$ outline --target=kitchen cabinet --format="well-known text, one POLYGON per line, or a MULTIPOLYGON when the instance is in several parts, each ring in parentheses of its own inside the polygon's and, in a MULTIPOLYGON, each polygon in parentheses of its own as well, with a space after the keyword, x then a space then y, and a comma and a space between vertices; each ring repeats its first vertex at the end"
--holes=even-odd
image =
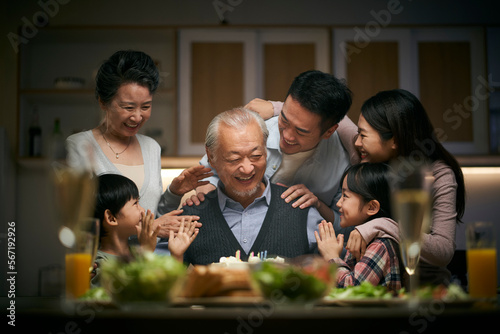
POLYGON ((491 92, 488 83, 485 64, 486 54, 483 28, 387 28, 375 30, 355 28, 353 29, 333 29, 334 74, 347 80, 348 84, 355 94, 352 107, 349 114, 356 123, 363 102, 378 91, 397 88, 409 90, 421 100, 436 130, 436 135, 451 153, 460 155, 489 154, 488 121, 488 102, 491 92))

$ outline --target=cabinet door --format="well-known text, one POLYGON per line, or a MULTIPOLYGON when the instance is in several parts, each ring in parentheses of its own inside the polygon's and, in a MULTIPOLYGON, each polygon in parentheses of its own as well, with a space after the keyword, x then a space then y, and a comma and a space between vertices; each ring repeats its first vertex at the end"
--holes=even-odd
POLYGON ((190 142, 197 143, 203 143, 205 138, 204 130, 209 123, 219 112, 230 109, 231 107, 241 105, 244 100, 243 93, 243 87, 244 43, 240 42, 192 42, 192 57, 191 66, 193 71, 192 75, 191 90, 192 88, 191 101, 192 107, 191 111, 190 142))
POLYGON ((353 103, 347 115, 356 123, 359 117, 362 104, 370 97, 383 90, 402 88, 412 91, 412 77, 410 34, 408 30, 402 29, 388 29, 382 30, 376 35, 368 35, 370 33, 356 28, 352 29, 335 29, 333 36, 333 54, 334 74, 339 78, 344 78, 353 93, 353 103))
POLYGON ((179 117, 180 123, 178 155, 203 155, 205 134, 209 123, 215 115, 226 110, 243 105, 256 95, 254 76, 256 72, 255 63, 252 59, 255 54, 255 34, 251 32, 238 30, 227 31, 213 30, 180 30, 179 67, 179 117))
POLYGON ((484 65, 484 43, 482 30, 469 28, 465 29, 384 29, 375 35, 357 28, 334 30, 334 73, 339 77, 345 78, 354 94, 353 103, 348 115, 356 122, 363 102, 381 90, 400 88, 409 90, 421 100, 436 130, 436 135, 452 154, 481 154, 488 153, 487 106, 488 91, 484 65))
POLYGON ((418 88, 420 99, 427 111, 436 131, 436 135, 450 152, 458 154, 485 154, 489 153, 488 138, 488 111, 487 102, 489 94, 488 87, 488 79, 485 73, 484 35, 481 29, 418 29, 414 35, 418 50, 419 83, 418 88))
POLYGON ((258 87, 264 91, 259 91, 259 97, 268 100, 284 101, 289 87, 296 76, 305 71, 314 69, 326 72, 330 72, 329 52, 330 48, 328 29, 267 29, 259 31, 259 57, 261 66, 262 82, 258 87))

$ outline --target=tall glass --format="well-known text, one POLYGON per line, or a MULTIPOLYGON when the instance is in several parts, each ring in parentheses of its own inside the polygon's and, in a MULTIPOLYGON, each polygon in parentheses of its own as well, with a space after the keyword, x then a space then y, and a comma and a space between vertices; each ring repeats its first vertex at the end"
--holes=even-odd
POLYGON ((94 218, 82 218, 71 231, 64 229, 63 236, 64 241, 72 246, 67 248, 65 259, 66 285, 66 298, 70 300, 80 298, 90 287, 90 273, 93 268, 99 240, 99 220, 94 218))
POLYGON ((466 225, 466 235, 468 283, 468 291, 470 296, 474 298, 489 298, 496 299, 497 295, 497 254, 494 225, 490 222, 476 222, 466 225))
POLYGON ((405 267, 406 272, 409 276, 409 289, 414 301, 416 301, 416 291, 418 288, 418 283, 417 268, 420 256, 422 238, 422 234, 429 229, 431 218, 431 189, 433 178, 431 170, 428 164, 421 160, 417 161, 403 158, 399 158, 392 165, 391 183, 392 193, 392 208, 395 220, 397 221, 399 226, 400 246, 402 261, 405 267))

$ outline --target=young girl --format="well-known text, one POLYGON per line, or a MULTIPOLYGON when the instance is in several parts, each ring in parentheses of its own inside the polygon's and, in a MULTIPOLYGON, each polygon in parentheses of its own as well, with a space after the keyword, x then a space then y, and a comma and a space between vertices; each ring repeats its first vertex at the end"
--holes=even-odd
MULTIPOLYGON (((106 174, 98 177, 98 190, 94 217, 101 219, 99 247, 96 257, 95 274, 91 279, 91 286, 99 286, 99 264, 113 257, 131 255, 128 241, 130 236, 137 235, 141 248, 146 251, 154 251, 157 243, 157 237, 160 227, 155 225, 153 213, 149 210, 145 211, 139 204, 139 193, 136 184, 131 180, 121 175, 113 174, 106 174)), ((171 229, 168 246, 170 253, 179 261, 183 262, 183 254, 198 234, 198 228, 195 228, 197 222, 192 222, 189 216, 187 221, 182 220, 177 235, 171 229)))
MULTIPOLYGON (((398 235, 387 235, 383 238, 377 238, 368 244, 365 254, 359 261, 347 250, 344 260, 340 258, 344 243, 344 237, 341 233, 336 237, 332 224, 324 220, 319 226, 319 233, 315 231, 316 238, 319 250, 324 259, 337 264, 337 287, 341 287, 359 285, 362 281, 367 281, 374 285, 383 285, 394 291, 399 290, 402 286, 402 267, 399 260, 398 235)), ((342 178, 342 195, 337 204, 340 214, 340 224, 342 228, 361 225, 368 221, 379 220, 381 224, 390 223, 391 219, 390 198, 390 191, 387 176, 388 168, 386 164, 361 163, 350 167, 344 174, 342 178)))

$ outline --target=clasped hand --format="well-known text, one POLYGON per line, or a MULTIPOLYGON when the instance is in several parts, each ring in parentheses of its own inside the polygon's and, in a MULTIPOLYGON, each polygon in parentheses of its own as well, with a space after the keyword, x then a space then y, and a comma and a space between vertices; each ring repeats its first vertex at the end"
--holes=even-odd
POLYGON ((183 219, 188 219, 194 223, 196 228, 199 228, 203 225, 197 221, 201 218, 198 216, 179 216, 183 212, 182 208, 181 210, 175 210, 163 215, 155 220, 155 222, 160 229, 157 237, 164 238, 169 238, 172 231, 175 237, 176 236, 182 223, 183 219))
POLYGON ((320 253, 326 261, 339 257, 342 251, 344 242, 344 235, 340 234, 336 237, 335 231, 331 222, 326 222, 324 219, 318 226, 318 231, 314 231, 315 237, 318 245, 318 249, 320 253))

